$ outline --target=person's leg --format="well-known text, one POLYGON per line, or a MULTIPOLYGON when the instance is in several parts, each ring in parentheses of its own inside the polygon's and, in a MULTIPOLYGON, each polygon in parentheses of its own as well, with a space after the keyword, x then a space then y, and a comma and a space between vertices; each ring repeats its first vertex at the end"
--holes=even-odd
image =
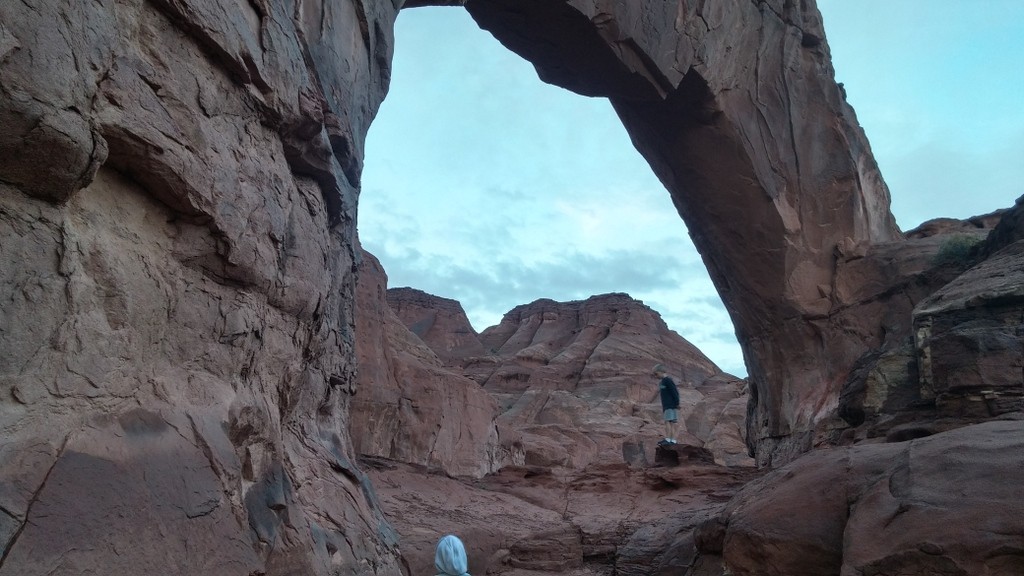
POLYGON ((676 426, 678 415, 677 409, 668 409, 663 411, 663 414, 665 422, 665 441, 667 442, 676 443, 676 426))

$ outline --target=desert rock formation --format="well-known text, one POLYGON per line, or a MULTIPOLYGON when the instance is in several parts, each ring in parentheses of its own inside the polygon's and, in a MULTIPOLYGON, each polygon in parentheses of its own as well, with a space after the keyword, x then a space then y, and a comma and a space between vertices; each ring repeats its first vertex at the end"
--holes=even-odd
POLYGON ((701 1, 608 3, 591 0, 560 2, 501 0, 465 3, 473 17, 505 45, 533 63, 543 80, 583 94, 608 96, 635 143, 669 191, 733 319, 748 364, 752 397, 751 440, 761 462, 783 461, 824 440, 836 418, 839 393, 852 366, 863 353, 882 344, 875 314, 861 310, 861 302, 845 302, 839 294, 854 287, 844 285, 836 270, 837 257, 873 244, 901 238, 889 210, 889 195, 855 115, 836 84, 820 16, 813 2, 705 2, 701 1))
POLYGON ((1024 571, 1024 522, 1020 519, 1019 484, 1014 480, 1024 474, 1024 463, 1019 456, 1024 448, 1024 422, 989 422, 906 442, 867 445, 816 452, 747 485, 720 515, 699 530, 709 537, 698 546, 707 554, 723 553, 732 574, 739 576, 817 576, 825 574, 878 574, 1011 575, 1024 571))
MULTIPOLYGON (((393 23, 401 0, 98 0, 87 2, 25 0, 0 3, 0 459, 0 573, 397 574, 400 549, 349 438, 349 403, 356 394, 355 270, 359 262, 355 227, 364 137, 390 80, 393 23)), ((1002 273, 1019 269, 1020 211, 1004 216, 991 239, 952 267, 929 260, 942 249, 937 235, 921 238, 925 252, 909 252, 888 211, 888 194, 855 117, 834 80, 820 17, 813 0, 789 1, 418 0, 412 4, 463 4, 482 26, 536 65, 541 78, 584 94, 609 96, 634 141, 671 193, 737 326, 751 374, 750 441, 761 464, 780 464, 821 443, 894 440, 935 432, 919 426, 917 414, 941 413, 948 427, 1020 414, 1021 381, 1007 376, 1020 362, 1019 281, 1002 273), (982 281, 993 297, 977 298, 964 291, 982 281), (885 271, 901 270, 895 290, 885 271)), ((985 490, 987 510, 1015 511, 1020 496, 985 480, 1020 472, 1018 463, 983 458, 986 442, 1020 451, 1004 432, 1014 424, 990 423, 885 447, 842 448, 907 456, 924 479, 979 461, 962 479, 985 490), (941 441, 969 448, 964 458, 942 460, 941 441)), ((1019 572, 1016 547, 936 538, 919 550, 948 573, 1019 572)), ((899 558, 926 558, 896 540, 889 552, 872 544, 868 521, 857 549, 835 551, 842 510, 826 517, 825 567, 899 567, 899 558)), ((722 543, 725 563, 749 571, 735 537, 741 524, 729 520, 722 543)), ((402 457, 480 471, 493 465, 426 452, 402 457)), ((1023 531, 1011 520, 956 516, 959 525, 989 525, 1014 538, 1023 531)), ((481 421, 463 454, 487 454, 493 438, 481 421)), ((865 519, 888 509, 881 481, 878 498, 863 498, 865 519)), ((934 502, 944 511, 957 504, 912 491, 906 502, 934 502)), ((523 364, 546 357, 543 348, 515 348, 523 364)), ((434 435, 439 443, 459 447, 452 428, 434 435)), ((782 538, 772 549, 791 554, 795 540, 782 538)), ((698 539, 716 549, 714 530, 698 539)), ((836 451, 807 460, 826 465, 836 451)), ((607 374, 594 367, 596 391, 607 374)), ((423 349, 425 371, 438 366, 423 349)), ((466 366, 483 376, 490 365, 466 366)))
MULTIPOLYGON (((497 401, 497 421, 504 449, 515 462, 536 466, 582 469, 597 463, 626 462, 638 465, 654 463, 653 447, 663 434, 657 388, 650 372, 655 364, 665 364, 679 385, 681 400, 680 440, 691 445, 711 448, 718 462, 749 466, 743 435, 747 399, 744 380, 725 374, 695 347, 669 328, 656 311, 625 294, 606 294, 568 303, 542 299, 507 312, 500 323, 476 335, 457 302, 407 288, 388 290, 388 302, 401 312, 403 322, 411 332, 425 331, 438 355, 447 355, 450 370, 473 379, 497 401), (486 349, 488 354, 461 356, 452 352, 458 349, 472 353, 486 349)), ((367 387, 361 375, 360 389, 367 387)))
POLYGON ((863 278, 861 299, 873 298, 889 312, 881 326, 886 334, 884 345, 859 359, 844 386, 838 411, 850 428, 840 428, 839 443, 885 437, 891 440, 904 440, 1023 412, 1024 408, 1024 331, 1021 327, 1024 301, 1020 293, 1021 243, 1024 233, 1017 229, 1023 209, 1019 201, 1015 208, 961 222, 944 219, 927 223, 907 233, 906 241, 875 246, 865 255, 845 261, 841 273, 863 278))
POLYGON ((433 350, 444 363, 449 366, 460 364, 464 358, 485 356, 485 351, 478 335, 471 325, 461 305, 458 301, 427 294, 415 288, 389 288, 386 293, 387 304, 405 326, 433 350))
MULTIPOLYGON (((761 465, 783 464, 813 447, 839 443, 859 434, 845 416, 850 389, 862 390, 864 373, 886 373, 918 333, 916 306, 971 265, 965 261, 934 261, 954 233, 948 223, 905 239, 889 214, 889 195, 855 115, 836 84, 820 16, 812 2, 638 2, 613 4, 591 0, 557 2, 504 0, 481 2, 465 2, 469 14, 507 46, 533 63, 541 79, 583 94, 609 97, 635 143, 669 191, 733 319, 750 375, 750 408, 747 437, 761 465)), ((980 239, 1001 216, 989 214, 958 225, 963 235, 980 239)), ((917 404, 897 401, 891 412, 917 411, 917 404)), ((989 414, 1020 410, 1020 403, 1012 400, 989 414)), ((962 357, 949 360, 970 371, 978 362, 962 357)), ((1013 356, 1019 335, 1001 345, 1013 356)), ((983 419, 973 414, 949 425, 963 425, 983 419)), ((917 416, 896 414, 894 420, 913 420, 917 416)))
MULTIPOLYGON (((359 364, 358 392, 351 401, 349 428, 355 450, 361 455, 381 457, 440 470, 452 475, 477 477, 495 471, 512 456, 500 450, 495 420, 499 408, 493 398, 475 382, 458 373, 446 369, 434 351, 405 326, 387 301, 387 275, 375 257, 363 250, 356 293, 356 351, 359 364)), ((448 342, 447 338, 439 336, 439 341, 448 342)), ((431 317, 441 311, 426 313, 431 317)))
POLYGON ((247 574, 398 573, 397 537, 383 519, 367 478, 356 465, 347 430, 347 402, 356 382, 353 326, 356 204, 364 134, 388 86, 395 5, 389 2, 250 2, 180 0, 0 3, 0 362, 0 574, 102 573, 247 574))
POLYGON ((609 294, 571 302, 541 300, 512 309, 499 324, 476 335, 458 302, 409 288, 386 289, 386 276, 375 257, 364 252, 357 288, 357 350, 360 361, 358 392, 351 404, 351 434, 389 518, 400 536, 403 564, 412 574, 428 571, 438 536, 455 532, 468 542, 472 573, 519 575, 677 574, 690 568, 721 569, 721 558, 702 559, 696 548, 693 529, 714 517, 743 483, 757 475, 742 436, 747 403, 742 381, 723 373, 697 349, 668 328, 657 312, 624 294, 609 294), (682 443, 672 448, 654 448, 662 432, 658 394, 651 368, 664 362, 680 380, 682 443), (475 432, 496 424, 501 447, 495 451, 492 436, 475 432))

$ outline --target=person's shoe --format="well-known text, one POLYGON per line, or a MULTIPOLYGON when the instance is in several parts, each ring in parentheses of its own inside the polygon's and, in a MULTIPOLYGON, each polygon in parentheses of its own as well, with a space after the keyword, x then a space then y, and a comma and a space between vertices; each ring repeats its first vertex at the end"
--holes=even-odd
POLYGON ((670 444, 677 444, 677 441, 674 439, 667 439, 667 442, 670 444))
POLYGON ((659 446, 666 446, 670 444, 672 442, 668 439, 666 438, 662 438, 664 439, 659 440, 657 444, 659 446))

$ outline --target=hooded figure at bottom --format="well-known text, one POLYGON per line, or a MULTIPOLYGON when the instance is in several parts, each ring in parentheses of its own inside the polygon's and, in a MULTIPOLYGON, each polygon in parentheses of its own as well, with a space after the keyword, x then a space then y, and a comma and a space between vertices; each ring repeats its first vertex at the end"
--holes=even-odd
POLYGON ((437 576, 469 576, 467 556, 463 543, 459 538, 453 535, 445 535, 438 543, 435 554, 435 567, 438 571, 437 576))

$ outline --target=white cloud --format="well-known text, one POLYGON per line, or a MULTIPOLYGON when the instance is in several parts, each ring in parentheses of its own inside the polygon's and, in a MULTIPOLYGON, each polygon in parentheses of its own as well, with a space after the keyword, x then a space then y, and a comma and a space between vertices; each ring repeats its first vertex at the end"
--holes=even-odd
MULTIPOLYGON (((539 82, 531 66, 478 28, 463 10, 422 8, 403 12, 398 21, 392 89, 369 133, 360 207, 359 231, 366 247, 382 260, 393 286, 407 285, 461 301, 477 330, 495 324, 507 310, 542 297, 568 301, 610 291, 628 292, 661 313, 667 324, 696 345, 727 372, 746 374, 733 327, 667 194, 638 153, 607 101, 579 96, 539 82)), ((893 194, 893 210, 904 229, 938 216, 964 217, 1011 205, 1024 182, 1024 106, 1024 4, 1018 0, 986 0, 983 9, 970 3, 914 0, 819 0, 839 80, 844 83, 893 194)))

